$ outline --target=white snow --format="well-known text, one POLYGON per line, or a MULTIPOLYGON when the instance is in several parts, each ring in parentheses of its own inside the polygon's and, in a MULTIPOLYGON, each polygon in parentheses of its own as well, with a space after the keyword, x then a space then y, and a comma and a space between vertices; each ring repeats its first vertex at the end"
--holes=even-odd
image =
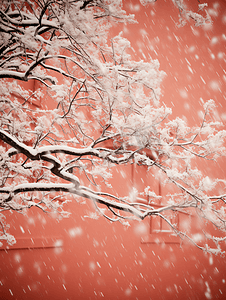
POLYGON ((213 46, 214 45, 218 43, 219 42, 219 38, 217 37, 213 37, 211 40, 210 44, 213 46))
POLYGON ((190 66, 189 65, 187 66, 189 70, 193 75, 194 72, 190 66))
POLYGON ((26 233, 25 232, 22 226, 20 226, 20 229, 22 233, 26 233))
POLYGON ((215 80, 213 80, 209 82, 209 86, 213 91, 217 91, 220 90, 220 85, 219 81, 215 80))
POLYGON ((179 92, 181 97, 185 99, 188 98, 188 94, 186 90, 184 89, 180 89, 179 92))
POLYGON ((54 243, 54 247, 62 247, 63 245, 63 240, 60 239, 58 240, 54 243))
POLYGON ((125 295, 128 296, 130 296, 132 294, 132 290, 129 288, 128 287, 125 291, 125 295))
POLYGON ((21 261, 21 255, 18 253, 16 253, 14 257, 14 260, 18 263, 22 262, 21 261))
POLYGON ((89 264, 90 271, 95 271, 96 267, 95 261, 94 263, 92 260, 89 264))
POLYGON ((207 299, 212 299, 211 291, 209 285, 207 281, 205 281, 206 289, 205 295, 207 299))
POLYGON ((76 227, 69 229, 69 231, 68 232, 71 238, 74 238, 82 235, 83 231, 81 227, 76 227))
POLYGON ((209 264, 212 265, 213 265, 213 258, 212 254, 209 258, 209 264))

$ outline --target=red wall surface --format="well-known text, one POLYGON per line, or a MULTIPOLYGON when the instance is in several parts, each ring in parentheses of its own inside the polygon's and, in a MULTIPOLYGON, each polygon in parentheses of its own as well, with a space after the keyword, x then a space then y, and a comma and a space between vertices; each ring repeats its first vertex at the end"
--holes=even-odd
MULTIPOLYGON (((187 242, 182 242, 176 238, 170 238, 169 234, 160 234, 157 239, 150 227, 150 219, 140 222, 132 222, 130 228, 118 223, 113 224, 101 217, 97 218, 93 204, 83 199, 78 202, 71 202, 66 205, 71 214, 70 218, 59 220, 53 215, 48 215, 33 208, 25 215, 7 212, 7 219, 11 226, 10 231, 17 239, 17 244, 11 247, 0 249, 0 299, 140 299, 226 299, 226 263, 224 257, 208 255, 187 242)), ((201 101, 211 98, 217 102, 218 110, 215 117, 226 123, 226 99, 225 90, 226 74, 225 70, 226 18, 226 1, 209 1, 209 12, 213 20, 213 25, 196 28, 192 23, 178 29, 175 24, 178 20, 178 12, 169 1, 159 0, 151 6, 142 7, 138 1, 125 1, 125 10, 135 14, 140 24, 126 25, 112 29, 113 34, 123 29, 123 35, 130 40, 134 49, 134 56, 140 59, 158 58, 161 68, 168 74, 162 85, 163 91, 163 101, 173 109, 173 116, 185 117, 190 125, 201 122, 201 101)), ((112 187, 121 195, 129 195, 135 186, 139 191, 147 184, 158 192, 159 182, 153 173, 147 173, 145 168, 129 166, 113 169, 112 187)), ((209 176, 225 177, 225 159, 218 164, 205 163, 202 170, 209 176)), ((179 220, 180 226, 194 227, 193 231, 195 234, 195 227, 200 225, 194 217, 182 215, 179 220)), ((163 196, 165 192, 163 186, 160 191, 163 196)))

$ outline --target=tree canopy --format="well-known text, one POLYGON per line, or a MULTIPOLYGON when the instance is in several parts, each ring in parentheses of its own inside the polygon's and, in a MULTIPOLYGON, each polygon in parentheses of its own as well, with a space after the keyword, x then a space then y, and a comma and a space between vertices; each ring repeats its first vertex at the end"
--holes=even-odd
MULTIPOLYGON (((63 209, 66 194, 70 194, 72 199, 87 198, 94 202, 99 213, 111 221, 125 221, 129 219, 143 219, 152 215, 160 216, 182 239, 187 238, 201 249, 218 253, 220 249, 220 242, 224 241, 225 221, 225 179, 212 181, 193 165, 193 160, 215 160, 225 153, 224 141, 226 132, 220 129, 221 124, 210 115, 216 104, 211 99, 203 104, 203 119, 201 125, 190 128, 186 122, 178 117, 174 120, 170 119, 171 109, 161 102, 160 84, 166 74, 161 71, 158 60, 144 61, 134 61, 129 53, 130 43, 124 38, 122 33, 115 37, 110 38, 108 34, 112 22, 136 22, 133 15, 127 15, 120 0, 56 1, 1 1, 0 13, 0 78, 1 82, 0 99, 0 209, 1 239, 14 244, 14 237, 8 233, 4 212, 8 210, 20 211, 32 207, 36 207, 44 211, 57 211, 62 215, 68 216, 63 209), (169 182, 175 186, 174 192, 168 195, 160 208, 154 205, 157 195, 152 191, 151 182, 142 193, 149 196, 149 202, 143 203, 112 193, 101 184, 103 180, 109 188, 113 166, 126 165, 130 163, 146 167, 148 171, 157 170, 165 182, 169 182), (220 237, 210 237, 216 246, 213 250, 206 245, 198 245, 189 233, 178 229, 164 214, 168 211, 192 211, 218 228, 221 233, 220 237), (213 194, 219 185, 221 186, 221 195, 213 194)), ((179 10, 180 24, 184 25, 190 19, 198 25, 211 21, 208 16, 188 10, 181 0, 173 1, 179 10)), ((205 9, 205 4, 199 4, 199 11, 205 9)), ((154 1, 144 1, 140 2, 145 5, 154 1)))

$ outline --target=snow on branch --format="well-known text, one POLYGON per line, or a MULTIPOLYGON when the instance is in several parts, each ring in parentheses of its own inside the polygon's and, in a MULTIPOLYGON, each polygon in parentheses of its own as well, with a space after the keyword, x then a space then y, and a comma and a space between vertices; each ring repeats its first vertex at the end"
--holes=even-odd
POLYGON ((195 24, 195 26, 201 26, 207 24, 211 24, 212 22, 211 18, 206 8, 209 5, 206 3, 199 3, 197 12, 194 11, 188 8, 188 1, 178 0, 172 0, 172 1, 179 11, 179 26, 183 26, 191 19, 195 24), (205 16, 204 16, 202 12, 203 12, 204 10, 205 16))

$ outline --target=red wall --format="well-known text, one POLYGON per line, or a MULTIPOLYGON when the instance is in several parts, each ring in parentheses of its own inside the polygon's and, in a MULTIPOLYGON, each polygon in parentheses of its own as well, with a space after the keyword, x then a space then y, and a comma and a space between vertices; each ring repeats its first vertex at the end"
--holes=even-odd
MULTIPOLYGON (((33 208, 24 215, 6 212, 11 226, 11 233, 16 235, 18 243, 12 247, 0 250, 0 299, 140 299, 226 299, 226 265, 224 257, 206 254, 188 243, 178 244, 177 240, 172 241, 166 236, 161 236, 168 243, 162 244, 153 243, 153 237, 150 233, 150 220, 131 223, 130 228, 118 223, 113 224, 100 217, 97 221, 94 206, 87 200, 67 204, 67 208, 72 213, 69 219, 58 220, 52 215, 47 215, 33 208)), ((159 59, 162 68, 168 75, 163 83, 163 101, 174 109, 174 116, 186 117, 191 124, 200 122, 201 99, 206 100, 213 98, 219 106, 217 117, 225 123, 226 118, 225 89, 225 49, 226 5, 225 1, 209 1, 210 12, 214 22, 212 27, 196 28, 191 24, 179 29, 175 25, 178 19, 177 12, 169 1, 159 0, 153 5, 143 8, 135 1, 126 1, 125 7, 129 12, 135 13, 140 25, 123 25, 124 35, 130 39, 134 48, 134 55, 145 60, 150 57, 159 59)), ((159 186, 154 174, 146 174, 146 170, 137 167, 133 170, 129 164, 126 168, 115 169, 112 184, 114 189, 123 196, 130 193, 134 185, 139 189, 147 183, 155 184, 154 189, 158 191, 159 186), (121 179, 127 178, 126 182, 121 179)), ((219 164, 204 164, 204 171, 210 176, 225 176, 225 160, 219 164)), ((184 226, 199 225, 195 220, 182 215, 181 222, 186 221, 184 226)), ((117 33, 118 28, 112 30, 117 33)))

